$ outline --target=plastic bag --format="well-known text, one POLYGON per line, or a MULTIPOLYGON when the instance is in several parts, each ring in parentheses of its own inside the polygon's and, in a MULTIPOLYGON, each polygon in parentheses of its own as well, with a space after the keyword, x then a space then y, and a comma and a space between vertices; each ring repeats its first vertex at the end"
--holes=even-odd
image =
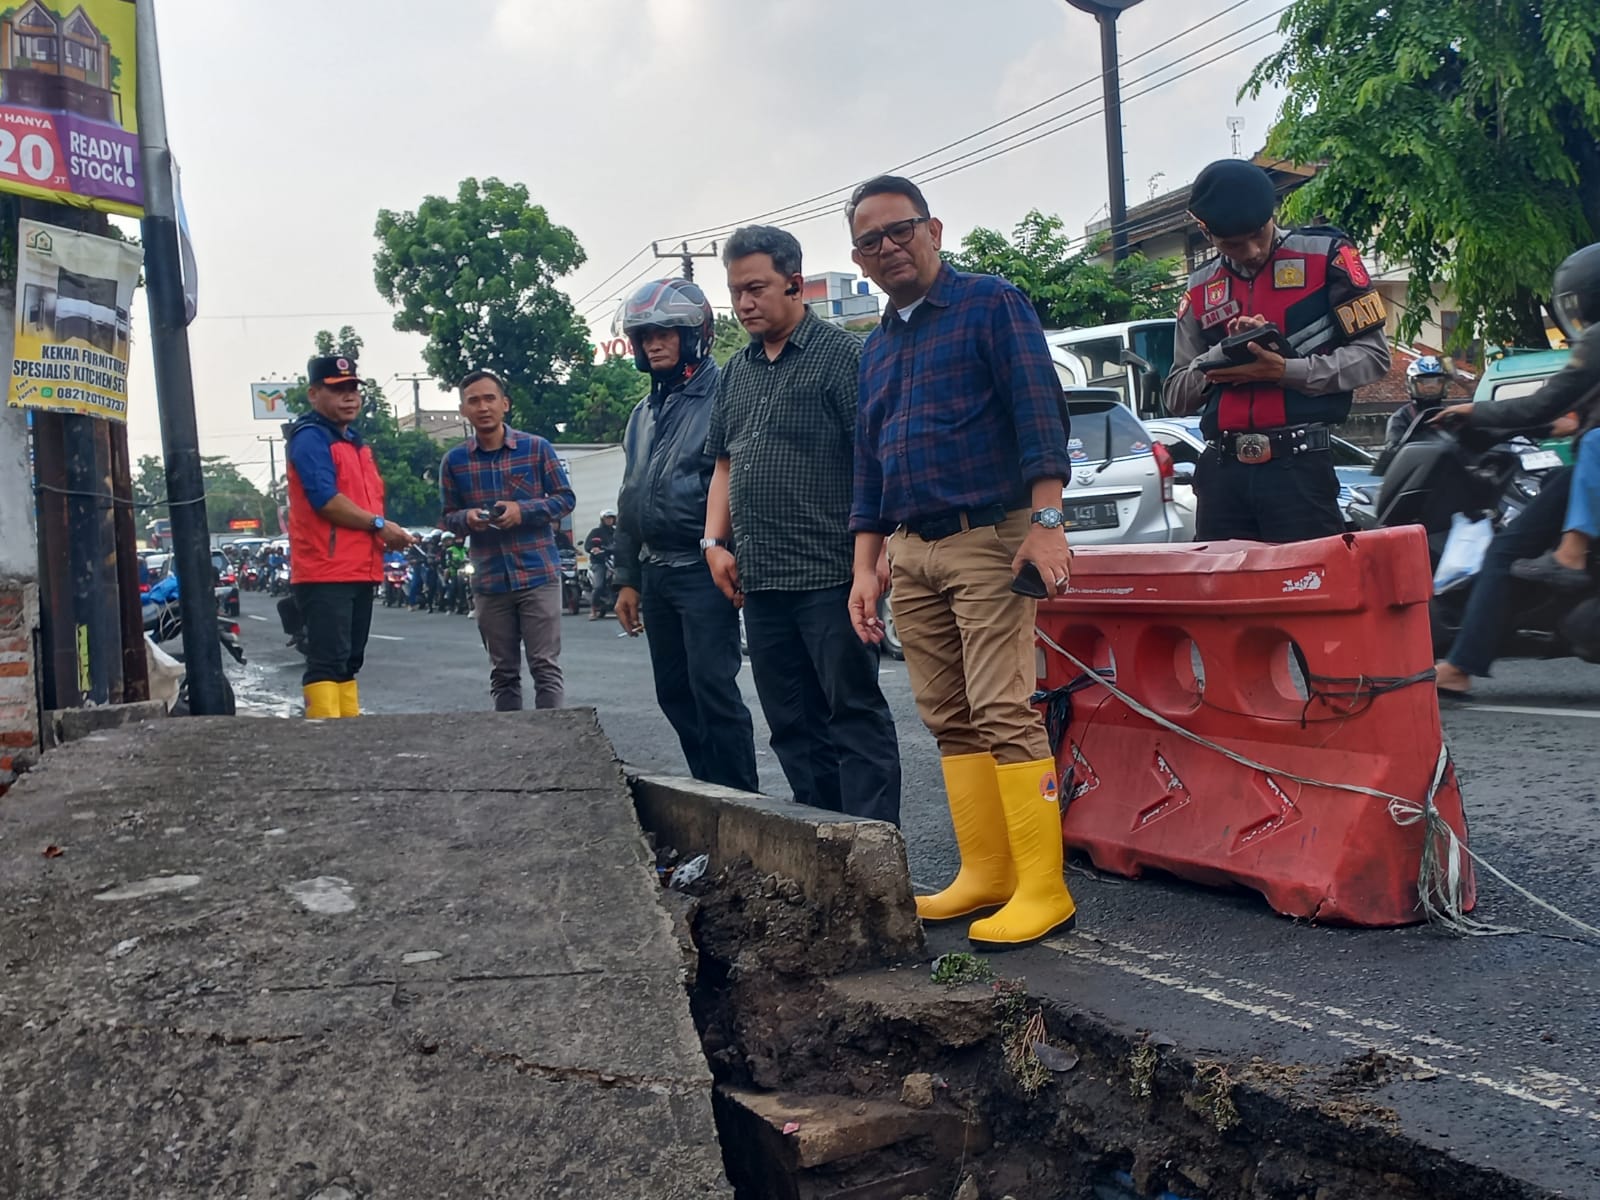
POLYGON ((1493 523, 1489 517, 1474 520, 1461 513, 1453 514, 1451 527, 1434 576, 1435 593, 1441 592, 1454 583, 1478 573, 1494 534, 1493 523))

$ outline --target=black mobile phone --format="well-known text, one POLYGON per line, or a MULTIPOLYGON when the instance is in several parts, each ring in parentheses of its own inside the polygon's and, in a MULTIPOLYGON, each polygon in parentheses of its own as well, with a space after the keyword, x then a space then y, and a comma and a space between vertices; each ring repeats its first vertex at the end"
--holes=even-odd
POLYGON ((1255 344, 1286 358, 1297 357, 1297 353, 1279 328, 1273 323, 1268 324, 1227 337, 1220 344, 1222 354, 1230 364, 1247 364, 1255 359, 1248 346, 1255 344))
POLYGON ((1036 599, 1048 598, 1048 591, 1038 567, 1032 561, 1025 561, 1021 569, 1011 584, 1011 589, 1014 593, 1036 599))

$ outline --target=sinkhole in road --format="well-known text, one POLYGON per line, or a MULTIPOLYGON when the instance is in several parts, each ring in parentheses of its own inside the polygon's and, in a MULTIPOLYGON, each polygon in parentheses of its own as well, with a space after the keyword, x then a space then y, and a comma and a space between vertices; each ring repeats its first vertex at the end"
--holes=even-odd
POLYGON ((791 879, 758 872, 742 859, 679 890, 661 891, 684 951, 690 1006, 715 1083, 714 1108, 728 1173, 740 1200, 892 1200, 903 1197, 1036 1200, 1503 1200, 1540 1195, 1495 1172, 1471 1166, 1399 1136, 1396 1117, 1369 1098, 1392 1065, 1380 1055, 1364 1055, 1308 1088, 1310 1069, 1253 1059, 1243 1063, 1189 1055, 1167 1039, 1133 1030, 1029 991, 1025 980, 1005 978, 1005 957, 947 956, 935 963, 896 963, 844 970, 826 935, 831 923, 791 879))

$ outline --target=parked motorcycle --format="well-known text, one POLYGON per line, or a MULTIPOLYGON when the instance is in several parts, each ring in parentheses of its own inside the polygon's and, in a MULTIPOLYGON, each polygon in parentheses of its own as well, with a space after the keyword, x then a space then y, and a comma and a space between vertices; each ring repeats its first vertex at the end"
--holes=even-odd
POLYGON ((612 583, 611 555, 606 549, 597 546, 590 549, 588 559, 588 590, 591 597, 591 610, 603 616, 612 611, 615 598, 612 583))
MULTIPOLYGON (((174 597, 164 602, 146 603, 141 607, 145 635, 157 646, 180 639, 184 630, 178 599, 174 597)), ((240 624, 228 616, 218 616, 217 621, 219 641, 223 648, 241 665, 246 661, 242 645, 240 624)), ((173 715, 189 715, 189 687, 186 675, 180 683, 178 696, 171 710, 173 715)), ((234 715, 235 699, 231 683, 224 676, 225 715, 234 715)), ((180 664, 184 661, 183 651, 180 645, 173 649, 162 649, 180 664)))
MULTIPOLYGON (((1491 519, 1496 532, 1515 520, 1552 471, 1561 466, 1558 456, 1516 432, 1464 429, 1403 443, 1388 466, 1376 505, 1375 523, 1382 527, 1421 525, 1427 533, 1431 567, 1437 568, 1456 515, 1491 519)), ((1600 663, 1600 573, 1592 569, 1597 584, 1593 592, 1566 592, 1514 578, 1510 580, 1509 615, 1495 658, 1553 658, 1573 656, 1600 663)), ((1435 656, 1443 658, 1456 638, 1476 575, 1451 582, 1437 591, 1430 605, 1435 656)))
POLYGON ((575 550, 562 548, 559 552, 563 610, 570 615, 576 615, 580 610, 583 602, 584 590, 577 566, 575 550))

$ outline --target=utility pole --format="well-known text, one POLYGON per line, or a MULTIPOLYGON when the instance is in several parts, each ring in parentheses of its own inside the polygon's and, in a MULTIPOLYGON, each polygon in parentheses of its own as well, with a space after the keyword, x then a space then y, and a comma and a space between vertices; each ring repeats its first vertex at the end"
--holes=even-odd
POLYGON ((179 574, 182 635, 192 714, 226 715, 226 693, 217 626, 202 466, 196 418, 180 253, 173 166, 168 144, 154 7, 150 2, 135 5, 138 81, 137 105, 145 197, 142 237, 151 326, 151 342, 167 479, 174 562, 179 574))
POLYGON ((421 416, 420 389, 421 382, 431 377, 423 374, 412 374, 408 375, 396 375, 395 379, 412 382, 413 389, 413 399, 414 429, 420 431, 422 427, 421 416))
POLYGON ((1116 22, 1120 13, 1140 2, 1140 0, 1066 0, 1075 8, 1095 16, 1100 25, 1104 114, 1109 186, 1109 217, 1111 229, 1113 262, 1120 262, 1129 255, 1125 178, 1120 105, 1120 74, 1116 22))
POLYGON ((275 493, 277 485, 276 462, 275 447, 278 439, 271 435, 257 435, 256 441, 267 443, 269 450, 269 468, 270 488, 275 493))
POLYGON ((680 258, 682 268, 682 278, 689 281, 694 281, 694 258, 710 258, 715 259, 718 255, 717 243, 713 241, 707 250, 691 251, 686 240, 681 245, 680 250, 663 252, 659 250, 658 243, 652 241, 652 252, 657 259, 680 258))

